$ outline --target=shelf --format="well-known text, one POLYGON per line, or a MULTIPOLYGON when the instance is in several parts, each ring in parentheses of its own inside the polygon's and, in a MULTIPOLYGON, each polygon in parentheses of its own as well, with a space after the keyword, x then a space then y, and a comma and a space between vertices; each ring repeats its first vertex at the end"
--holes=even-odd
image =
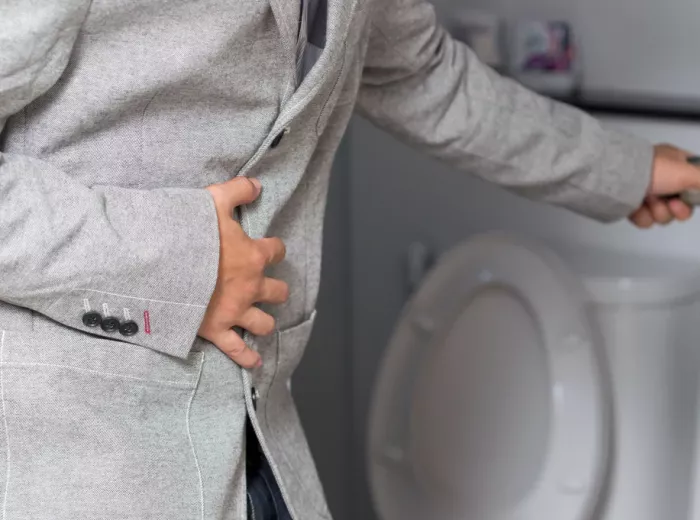
POLYGON ((587 93, 566 97, 552 96, 557 100, 576 107, 591 114, 624 116, 629 117, 652 119, 661 119, 700 123, 700 95, 696 98, 677 98, 616 93, 587 93))

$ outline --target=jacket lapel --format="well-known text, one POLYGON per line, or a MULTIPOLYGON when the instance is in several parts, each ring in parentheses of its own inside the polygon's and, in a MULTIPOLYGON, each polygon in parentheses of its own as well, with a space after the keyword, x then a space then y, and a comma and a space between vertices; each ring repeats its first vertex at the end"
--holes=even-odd
MULTIPOLYGON (((303 106, 329 81, 334 82, 342 67, 345 53, 345 40, 350 27, 358 0, 319 0, 327 2, 327 17, 325 46, 318 59, 294 94, 286 105, 285 109, 295 110, 303 106)), ((301 0, 271 0, 285 2, 301 2, 301 0)))

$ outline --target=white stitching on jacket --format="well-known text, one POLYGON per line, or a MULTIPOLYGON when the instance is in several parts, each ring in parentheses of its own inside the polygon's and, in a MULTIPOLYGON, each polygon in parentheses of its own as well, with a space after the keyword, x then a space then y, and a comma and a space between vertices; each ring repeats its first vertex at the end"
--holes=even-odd
MULTIPOLYGON (((6 409, 4 389, 4 380, 2 368, 0 365, 0 399, 2 402, 2 413, 5 432, 6 448, 6 479, 2 510, 2 516, 3 520, 7 519, 7 513, 6 513, 8 497, 10 477, 10 443, 8 425, 6 409)), ((0 339, 0 364, 2 363, 4 351, 5 332, 3 329, 0 339)))
POLYGON ((191 393, 186 412, 186 422, 187 434, 195 464, 198 476, 201 520, 204 520, 205 516, 205 511, 203 478, 199 461, 191 433, 190 424, 190 414, 191 406, 201 377, 204 359, 203 355, 200 359, 199 372, 198 370, 197 380, 191 393))
MULTIPOLYGON (((2 366, 15 366, 19 367, 26 366, 39 366, 63 369, 72 370, 112 377, 129 379, 134 380, 187 388, 192 387, 192 384, 183 382, 175 381, 151 379, 144 378, 122 374, 113 373, 66 365, 35 362, 6 362, 2 361, 0 364, 0 370, 2 366)), ((2 390, 2 378, 0 377, 0 390, 2 390)), ((2 375, 1 369, 0 371, 0 376, 2 375)))
POLYGON ((108 295, 113 296, 124 298, 140 300, 145 301, 175 305, 194 307, 199 308, 206 308, 205 305, 185 303, 170 301, 139 297, 126 295, 91 289, 83 288, 77 289, 71 289, 72 292, 76 292, 85 291, 108 295))

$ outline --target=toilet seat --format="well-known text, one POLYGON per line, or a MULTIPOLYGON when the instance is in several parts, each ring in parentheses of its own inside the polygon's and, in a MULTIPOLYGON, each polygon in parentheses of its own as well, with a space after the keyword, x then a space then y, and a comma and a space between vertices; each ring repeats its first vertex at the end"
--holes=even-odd
POLYGON ((370 411, 367 450, 371 492, 381 520, 445 519, 466 520, 591 520, 600 502, 606 476, 611 422, 601 345, 585 309, 583 286, 557 257, 537 245, 499 234, 475 238, 447 253, 428 276, 404 312, 387 349, 377 378, 370 411))

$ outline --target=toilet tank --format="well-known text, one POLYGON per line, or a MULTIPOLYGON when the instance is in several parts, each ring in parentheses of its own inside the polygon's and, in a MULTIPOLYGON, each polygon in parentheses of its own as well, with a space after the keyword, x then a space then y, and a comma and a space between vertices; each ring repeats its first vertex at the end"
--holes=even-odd
POLYGON ((599 520, 688 520, 693 497, 698 393, 698 376, 700 364, 700 261, 645 256, 587 248, 583 249, 569 248, 560 249, 560 254, 580 276, 586 286, 592 318, 600 332, 605 369, 608 373, 614 412, 613 447, 608 495, 599 520))

